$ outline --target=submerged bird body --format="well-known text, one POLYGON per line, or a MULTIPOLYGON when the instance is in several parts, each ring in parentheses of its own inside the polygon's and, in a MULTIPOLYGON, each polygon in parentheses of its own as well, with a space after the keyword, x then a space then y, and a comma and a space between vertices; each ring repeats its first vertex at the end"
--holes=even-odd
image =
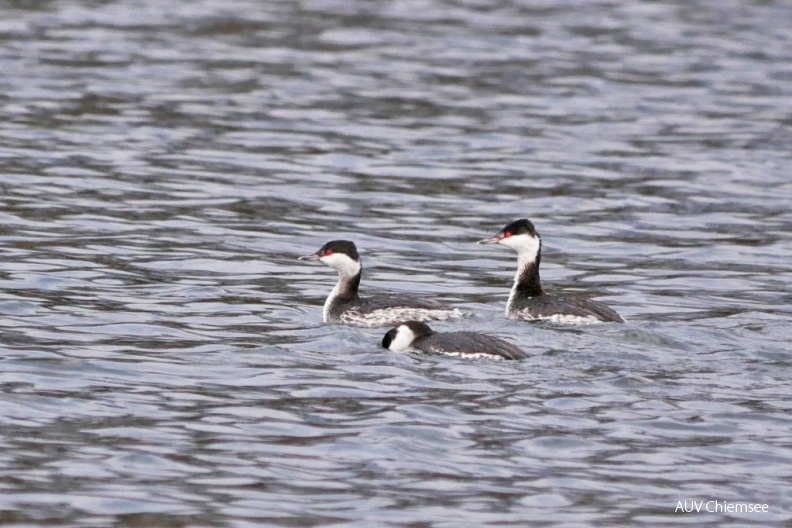
POLYGON ((403 295, 381 295, 364 298, 359 295, 359 288, 362 275, 362 264, 354 242, 336 239, 327 243, 314 254, 299 258, 302 260, 317 260, 335 269, 338 273, 338 281, 326 300, 323 310, 323 320, 327 323, 338 323, 372 327, 377 326, 385 326, 409 320, 441 320, 460 316, 461 312, 430 299, 424 299, 403 295))
POLYGON ((552 322, 581 324, 601 322, 624 322, 620 315, 603 303, 596 301, 564 295, 548 294, 542 288, 539 273, 541 257, 541 238, 530 221, 523 219, 509 224, 491 238, 479 241, 478 244, 499 244, 513 249, 518 255, 518 269, 506 308, 506 316, 512 319, 531 320, 547 320, 552 322))
POLYGON ((471 332, 451 332, 437 333, 424 323, 416 321, 408 321, 388 331, 382 341, 382 347, 398 352, 411 348, 430 354, 443 354, 468 359, 484 358, 506 360, 524 359, 526 357, 523 351, 508 342, 488 335, 471 332))

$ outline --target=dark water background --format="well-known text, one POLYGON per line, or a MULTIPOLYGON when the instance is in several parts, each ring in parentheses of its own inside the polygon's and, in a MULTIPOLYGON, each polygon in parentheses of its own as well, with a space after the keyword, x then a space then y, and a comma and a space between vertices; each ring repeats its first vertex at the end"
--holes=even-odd
POLYGON ((0 1, 0 524, 7 526, 284 526, 419 527, 528 526, 789 526, 792 521, 792 292, 792 4, 785 1, 324 1, 142 1, 0 1), (366 265, 363 288, 426 293, 474 313, 463 324, 439 323, 437 329, 466 327, 504 337, 532 354, 526 362, 504 363, 397 355, 376 346, 384 331, 321 325, 321 306, 335 279, 330 269, 294 260, 333 237, 356 240, 366 265), (543 276, 553 290, 584 291, 621 311, 629 324, 563 328, 506 321, 502 315, 515 264, 513 253, 472 244, 520 216, 533 219, 544 238, 543 276), (678 501, 713 500, 769 504, 768 514, 673 514, 678 501))

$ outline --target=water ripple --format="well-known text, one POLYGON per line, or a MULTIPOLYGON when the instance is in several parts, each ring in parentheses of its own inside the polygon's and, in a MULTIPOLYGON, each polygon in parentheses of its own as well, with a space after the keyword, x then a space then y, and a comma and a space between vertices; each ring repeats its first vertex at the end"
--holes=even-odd
MULTIPOLYGON (((784 2, 644 3, 618 1, 501 3, 412 0, 387 4, 330 0, 165 3, 135 2, 4 3, 0 8, 3 61, 0 138, 0 523, 17 526, 451 526, 785 525, 790 522, 789 392, 791 183, 788 177, 792 80, 790 6, 784 2), (505 338, 529 353, 526 361, 501 363, 387 353, 378 346, 386 329, 324 326, 320 308, 335 279, 333 271, 295 261, 333 238, 355 239, 363 256, 365 290, 406 292, 439 298, 469 313, 462 326, 505 338), (532 217, 543 236, 543 277, 549 289, 581 292, 605 301, 627 317, 627 325, 566 328, 507 321, 502 315, 516 263, 513 254, 473 243, 518 217, 532 217), (673 513, 679 500, 767 503, 769 513, 673 513)), ((437 330, 458 330, 459 322, 440 322, 437 330)))

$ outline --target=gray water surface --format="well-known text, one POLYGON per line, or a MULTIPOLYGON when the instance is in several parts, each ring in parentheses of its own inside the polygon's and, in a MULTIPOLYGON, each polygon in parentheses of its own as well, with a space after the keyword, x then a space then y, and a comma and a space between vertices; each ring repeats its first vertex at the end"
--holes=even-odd
POLYGON ((788 526, 792 521, 792 289, 792 4, 784 1, 636 2, 626 0, 506 2, 435 0, 380 2, 319 0, 166 2, 139 1, 0 2, 0 524, 7 526, 228 526, 472 527, 477 526, 788 526), (332 269, 295 260, 337 237, 356 241, 365 265, 363 290, 426 294, 471 313, 463 322, 434 323, 436 330, 468 329, 497 335, 523 348, 531 358, 521 362, 473 361, 392 353, 377 346, 386 330, 323 325, 320 309, 335 280, 332 269), (517 260, 504 248, 473 244, 521 216, 532 218, 543 237, 542 275, 548 289, 598 298, 623 314, 629 323, 566 328, 509 321, 502 315, 517 260), (679 500, 768 504, 768 513, 674 513, 679 500))

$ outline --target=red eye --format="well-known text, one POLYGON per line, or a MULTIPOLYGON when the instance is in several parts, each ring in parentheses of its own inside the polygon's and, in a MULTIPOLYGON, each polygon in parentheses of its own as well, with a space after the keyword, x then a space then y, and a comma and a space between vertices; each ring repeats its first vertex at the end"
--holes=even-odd
POLYGON ((504 238, 508 238, 512 236, 511 232, 507 232, 509 231, 505 232, 503 236, 504 238))
POLYGON ((333 251, 329 249, 327 249, 324 254, 326 255, 324 256, 328 256, 333 254, 333 251))

